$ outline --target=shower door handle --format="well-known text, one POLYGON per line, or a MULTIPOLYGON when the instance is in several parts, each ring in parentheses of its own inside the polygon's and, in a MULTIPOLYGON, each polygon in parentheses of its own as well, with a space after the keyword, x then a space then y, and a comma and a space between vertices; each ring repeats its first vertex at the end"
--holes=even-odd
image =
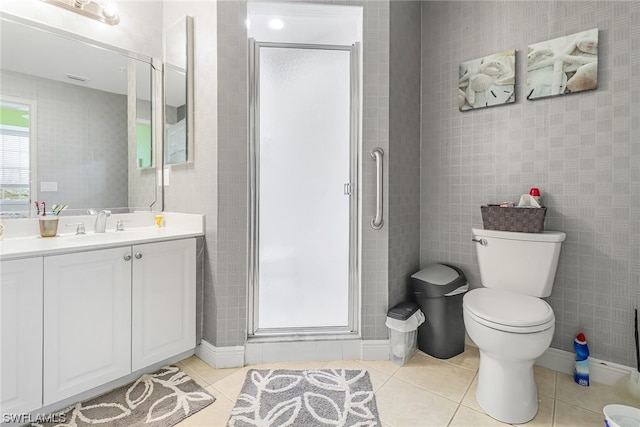
POLYGON ((383 157, 384 151, 378 147, 373 150, 371 154, 376 163, 376 214, 375 218, 372 218, 370 224, 374 230, 378 230, 382 228, 384 223, 383 220, 383 157))

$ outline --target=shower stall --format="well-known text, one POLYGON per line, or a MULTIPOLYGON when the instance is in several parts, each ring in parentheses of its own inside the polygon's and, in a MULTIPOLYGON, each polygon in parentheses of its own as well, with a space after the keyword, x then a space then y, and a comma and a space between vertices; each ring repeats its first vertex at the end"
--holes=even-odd
MULTIPOLYGON (((358 327, 358 184, 360 82, 358 42, 339 44, 315 35, 314 41, 278 33, 276 41, 263 39, 270 37, 258 34, 250 40, 250 129, 251 217, 250 231, 251 253, 249 269, 249 335, 254 337, 344 334, 356 334, 358 327)), ((279 25, 296 25, 292 16, 285 16, 279 25)), ((251 28, 260 21, 250 10, 249 17, 251 28)), ((309 32, 312 25, 304 24, 305 31, 297 30, 297 34, 309 32)))

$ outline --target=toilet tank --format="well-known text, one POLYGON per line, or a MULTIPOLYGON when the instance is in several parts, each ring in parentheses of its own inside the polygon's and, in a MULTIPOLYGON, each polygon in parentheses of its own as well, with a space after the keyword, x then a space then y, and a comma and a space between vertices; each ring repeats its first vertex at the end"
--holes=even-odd
POLYGON ((547 231, 539 233, 525 233, 478 229, 473 228, 472 232, 478 260, 482 285, 488 288, 501 289, 537 297, 546 297, 550 295, 552 290, 562 243, 566 238, 566 233, 555 231, 547 231))

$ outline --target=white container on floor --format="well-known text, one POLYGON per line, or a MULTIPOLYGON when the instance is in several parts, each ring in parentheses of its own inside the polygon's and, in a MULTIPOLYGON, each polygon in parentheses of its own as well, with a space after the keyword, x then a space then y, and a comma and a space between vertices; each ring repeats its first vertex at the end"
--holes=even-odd
POLYGON ((636 408, 628 406, 616 404, 605 405, 603 411, 605 418, 605 426, 610 427, 640 427, 640 408, 636 408))
POLYGON ((417 329, 425 320, 425 316, 415 303, 401 303, 391 309, 387 315, 386 325, 389 329, 390 350, 390 360, 394 363, 401 366, 412 357, 417 349, 417 329))

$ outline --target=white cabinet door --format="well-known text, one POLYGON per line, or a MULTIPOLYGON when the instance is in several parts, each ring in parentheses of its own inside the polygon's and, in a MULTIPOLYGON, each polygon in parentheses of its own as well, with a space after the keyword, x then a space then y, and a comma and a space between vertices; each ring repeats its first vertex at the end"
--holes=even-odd
POLYGON ((45 257, 44 264, 44 405, 50 404, 129 374, 131 370, 131 259, 127 260, 125 255, 131 255, 131 247, 126 247, 73 254, 45 257))
POLYGON ((196 297, 196 244, 195 239, 180 240, 134 246, 132 306, 132 367, 134 371, 186 351, 195 347, 196 297))
POLYGON ((43 262, 41 257, 0 262, 0 376, 1 380, 0 397, 0 413, 5 414, 11 413, 16 414, 29 412, 42 407, 42 354, 43 262))

